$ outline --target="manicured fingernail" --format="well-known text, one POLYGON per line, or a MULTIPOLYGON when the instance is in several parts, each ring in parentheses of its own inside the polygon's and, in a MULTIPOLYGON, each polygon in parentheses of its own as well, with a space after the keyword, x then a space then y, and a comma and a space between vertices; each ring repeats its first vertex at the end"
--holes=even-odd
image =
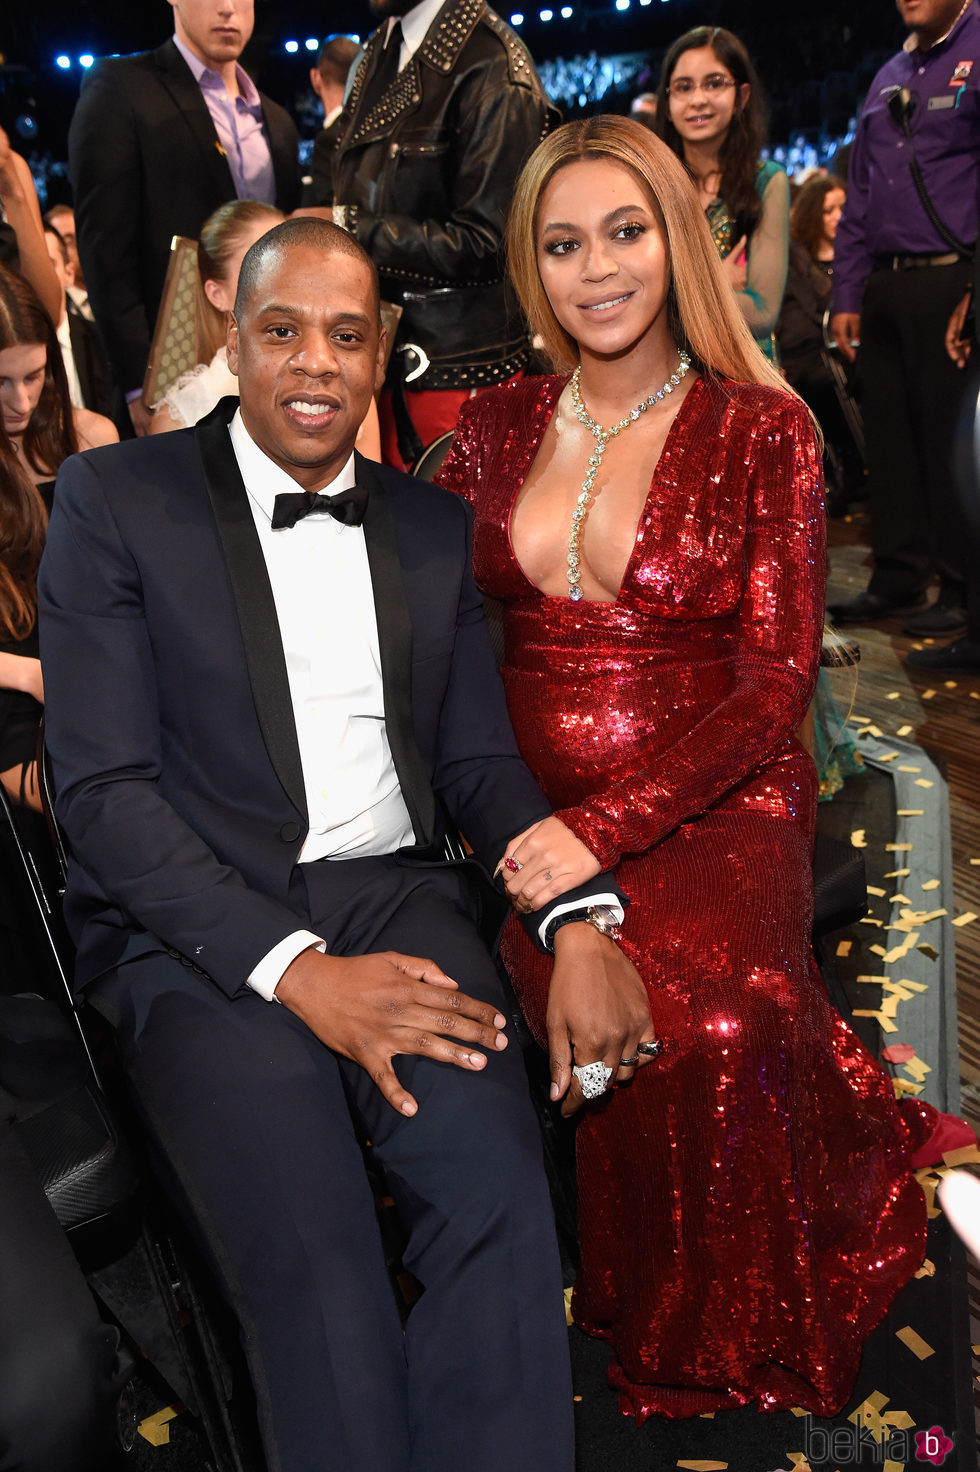
POLYGON ((495 1039, 495 1046, 497 1050, 504 1050, 508 1045, 508 1041, 507 1036, 503 1033, 498 1033, 495 1039))
POLYGON ((503 1028, 506 1024, 506 1018, 498 1012, 494 1018, 494 1025, 498 1028, 503 1028))
POLYGON ((484 1067, 486 1063, 486 1056, 480 1053, 473 1053, 468 1055, 471 1066, 478 1068, 484 1067))
POLYGON ((417 1106, 412 1100, 404 1100, 401 1106, 401 1112, 407 1116, 413 1116, 417 1111, 417 1106))
POLYGON ((553 1082, 550 1087, 550 1098, 553 1102, 557 1100, 559 1096, 559 1087, 557 1083, 553 1082))

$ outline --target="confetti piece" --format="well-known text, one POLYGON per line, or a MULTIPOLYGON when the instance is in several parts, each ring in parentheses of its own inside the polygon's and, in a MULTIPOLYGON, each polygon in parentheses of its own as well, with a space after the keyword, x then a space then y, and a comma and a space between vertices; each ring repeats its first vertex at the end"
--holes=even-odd
POLYGON ((938 952, 935 948, 928 944, 922 944, 917 947, 918 951, 925 955, 930 959, 934 961, 938 959, 938 952))
POLYGON ((969 865, 974 866, 980 866, 980 858, 974 857, 970 857, 968 861, 969 865))
POLYGON ((699 1418, 704 1419, 714 1419, 716 1412, 709 1412, 707 1413, 699 1413, 699 1418))
POLYGON ((890 1033, 898 1032, 897 1026, 883 1010, 879 1009, 875 1010, 853 1009, 852 1016, 859 1017, 871 1017, 875 1019, 882 1031, 890 1033))
POLYGON ((728 1462, 709 1460, 682 1460, 675 1463, 678 1469, 689 1469, 689 1472, 722 1472, 729 1467, 728 1462))
POLYGON ((902 1064, 906 1063, 916 1056, 914 1047, 906 1043, 898 1043, 887 1046, 882 1052, 882 1056, 886 1061, 896 1064, 902 1064))
POLYGON ((922 993, 929 989, 927 984, 914 981, 903 979, 902 985, 916 992, 922 993))
POLYGON ((563 1290, 563 1294, 565 1309, 566 1322, 567 1326, 571 1327, 574 1321, 572 1315, 571 1303, 573 1288, 569 1287, 563 1290))
POLYGON ((895 816, 902 817, 920 816, 924 815, 924 810, 902 809, 898 809, 895 816))
POLYGON ((921 933, 917 930, 908 933, 905 940, 885 953, 883 958, 886 964, 891 965, 897 960, 904 958, 915 945, 921 933))
POLYGON ((904 1462, 901 1463, 891 1459, 887 1459, 883 1464, 882 1472, 904 1472, 905 1466, 904 1462))
POLYGON ((903 903, 907 905, 910 903, 909 898, 905 895, 899 892, 889 897, 889 904, 899 903, 903 903))
POLYGON ((809 1462, 804 1453, 787 1453, 791 1466, 791 1472, 812 1472, 809 1462))
POLYGON ((897 691, 888 692, 885 696, 885 699, 890 700, 897 700, 900 698, 901 692, 897 691))
POLYGON ((580 1394, 575 1394, 577 1395, 573 1395, 573 1402, 580 1403, 583 1398, 580 1394))
POLYGON ((878 944, 874 944, 867 947, 872 953, 877 955, 883 959, 886 953, 886 952, 884 947, 878 944))
POLYGON ((936 1271, 935 1266, 931 1260, 925 1259, 922 1265, 914 1276, 918 1279, 935 1276, 936 1271))
POLYGON ((849 940, 843 940, 838 943, 836 954, 837 957, 845 957, 849 955, 853 946, 853 942, 849 940))
POLYGON ((925 1360, 936 1352, 911 1326, 907 1326, 896 1332, 896 1337, 908 1347, 920 1360, 925 1360))
POLYGON ((933 911, 929 911, 905 910, 901 912, 901 918, 908 920, 916 924, 922 924, 942 917, 948 914, 947 908, 939 908, 933 911))
POLYGON ((899 753, 893 750, 889 752, 880 754, 876 758, 877 761, 881 763, 886 763, 897 759, 899 753))
POLYGON ((915 1081, 920 1083, 924 1082, 926 1075, 932 1071, 932 1067, 914 1055, 911 1059, 907 1060, 903 1065, 908 1073, 915 1081))
POLYGON ((897 730, 896 735, 900 737, 905 737, 912 734, 914 727, 909 724, 905 724, 897 730))
POLYGON ((888 991, 899 1000, 910 1000, 914 999, 914 993, 900 983, 893 982, 889 982, 884 984, 888 991))
POLYGON ((936 691, 930 688, 922 692, 921 697, 922 700, 928 700, 935 697, 936 691))
POLYGON ((957 688, 957 682, 954 680, 948 680, 944 682, 944 688, 951 689, 957 688))
POLYGON ((866 835, 866 830, 862 828, 853 830, 851 834, 851 843, 853 847, 862 848, 867 846, 866 835))
POLYGON ((954 1150, 944 1152, 943 1157, 944 1164, 952 1169, 963 1165, 980 1163, 980 1152, 975 1145, 967 1145, 954 1150))
POLYGON ((887 976, 881 975, 861 974, 856 977, 857 983, 864 983, 881 985, 890 980, 887 976))
POLYGON ((886 889, 871 885, 866 885, 867 893, 874 896, 880 897, 884 897, 886 893, 886 889))
POLYGON ((901 765, 896 769, 905 773, 920 773, 922 769, 920 766, 912 765, 901 765))
POLYGON ((963 927, 973 922, 978 918, 976 913, 967 910, 952 920, 952 924, 956 927, 963 927))
MULTIPOLYGON (((980 1356, 980 1344, 972 1344, 971 1347, 972 1353, 976 1356, 980 1356)), ((797 1413, 794 1408, 793 1414, 797 1413)))
POLYGON ((898 1008, 903 998, 893 993, 883 999, 882 1004, 879 1010, 881 1015, 888 1018, 894 1019, 897 1013, 898 1008))
POLYGON ((895 842, 884 845, 886 852, 908 852, 912 850, 914 846, 911 842, 895 842))
POLYGON ((906 1095, 916 1096, 922 1093, 924 1089, 924 1085, 911 1082, 902 1078, 897 1077, 892 1079, 893 1089, 896 1099, 900 1099, 906 1095))
POLYGON ((925 1197, 927 1215, 928 1219, 936 1219, 940 1214, 940 1210, 935 1202, 935 1196, 938 1179, 931 1172, 924 1170, 915 1172, 916 1178, 925 1197))
POLYGON ((886 878, 903 878, 909 876, 910 872, 910 869, 906 867, 890 871, 883 876, 886 878))
POLYGON ((179 1414, 177 1408, 168 1406, 141 1421, 137 1427, 137 1433, 152 1446, 161 1446, 170 1444, 170 1432, 168 1423, 179 1414))
MULTIPOLYGON (((801 1418, 809 1414, 804 1408, 796 1407, 791 1407, 789 1412, 798 1418, 801 1418)), ((975 1347, 975 1352, 980 1353, 980 1346, 975 1347)))
POLYGON ((931 879, 922 883, 921 887, 923 891, 931 891, 939 888, 941 884, 940 879, 931 879))
POLYGON ((883 928, 883 923, 881 920, 868 916, 864 916, 859 922, 859 923, 871 925, 879 928, 883 928))
POLYGON ((933 781, 921 778, 917 778, 915 781, 915 785, 925 789, 933 788, 934 784, 933 781))

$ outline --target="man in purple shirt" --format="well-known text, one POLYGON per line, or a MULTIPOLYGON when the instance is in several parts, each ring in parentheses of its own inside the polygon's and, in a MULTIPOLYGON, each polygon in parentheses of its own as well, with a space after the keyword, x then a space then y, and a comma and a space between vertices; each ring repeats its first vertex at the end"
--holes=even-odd
POLYGON ((93 309, 118 381, 130 402, 130 415, 137 433, 145 433, 151 416, 139 397, 174 234, 196 238, 205 220, 220 205, 236 197, 262 200, 289 212, 299 198, 298 135, 288 113, 258 91, 238 60, 254 29, 254 0, 169 0, 174 12, 174 37, 155 51, 99 61, 85 78, 69 132, 69 160, 74 191, 78 246, 93 309))
POLYGON ((980 11, 976 0, 896 0, 910 34, 902 50, 877 73, 866 98, 851 159, 847 200, 836 238, 831 329, 841 353, 852 361, 857 353, 866 437, 874 569, 867 591, 828 610, 835 621, 852 624, 900 614, 906 633, 921 635, 957 634, 965 627, 962 524, 951 464, 954 433, 963 381, 944 349, 945 326, 970 277, 972 252, 977 233, 977 185, 980 168, 980 11), (938 600, 927 606, 924 592, 935 574, 939 579, 938 600), (916 164, 931 208, 926 204, 915 178, 916 164))

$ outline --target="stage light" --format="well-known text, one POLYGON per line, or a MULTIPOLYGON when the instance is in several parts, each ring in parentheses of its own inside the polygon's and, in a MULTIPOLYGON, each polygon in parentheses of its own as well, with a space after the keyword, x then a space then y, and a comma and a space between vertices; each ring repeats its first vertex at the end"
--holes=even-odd
POLYGON ((539 12, 539 17, 542 22, 549 22, 553 17, 553 11, 549 9, 545 9, 539 12))
POLYGON ((79 64, 84 68, 89 69, 94 63, 94 55, 87 53, 79 56, 79 64))
POLYGON ((630 9, 630 0, 616 0, 615 8, 619 11, 624 11, 630 9))
POLYGON ((572 17, 573 13, 573 7, 566 5, 561 8, 560 14, 563 19, 568 19, 572 17))
POLYGON ((295 54, 299 48, 299 43, 295 40, 287 40, 284 47, 285 51, 290 54, 295 54))
POLYGON ((523 23, 525 18, 523 14, 518 12, 511 15, 510 19, 510 23, 514 28, 521 26, 523 23))
POLYGON ((315 52, 319 50, 320 42, 315 38, 308 38, 305 42, 306 49, 311 52, 315 52))
POLYGON ((63 54, 56 57, 56 64, 60 69, 67 70, 71 68, 71 60, 69 56, 63 54))

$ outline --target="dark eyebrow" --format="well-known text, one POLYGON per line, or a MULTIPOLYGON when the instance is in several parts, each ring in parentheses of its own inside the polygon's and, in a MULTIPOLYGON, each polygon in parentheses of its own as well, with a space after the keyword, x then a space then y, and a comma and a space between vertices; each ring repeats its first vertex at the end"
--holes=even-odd
MULTIPOLYGON (((281 304, 270 302, 261 305, 257 310, 256 315, 276 315, 296 317, 306 316, 307 312, 304 306, 296 304, 281 304)), ((374 319, 366 313, 353 310, 346 310, 336 314, 333 320, 335 325, 340 322, 349 322, 359 325, 370 325, 374 319)))
MULTIPOLYGON (((601 223, 607 224, 624 215, 641 212, 650 213, 649 205, 639 204, 628 204, 614 208, 604 216, 601 223)), ((542 232, 550 230, 560 230, 573 231, 579 227, 571 223, 565 222, 552 222, 545 223, 542 227, 542 232)))

